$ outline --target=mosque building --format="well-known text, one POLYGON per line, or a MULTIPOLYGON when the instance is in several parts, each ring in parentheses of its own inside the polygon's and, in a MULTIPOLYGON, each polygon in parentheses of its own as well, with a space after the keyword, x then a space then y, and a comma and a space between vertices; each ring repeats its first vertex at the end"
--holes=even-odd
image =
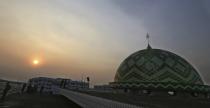
POLYGON ((204 83, 201 77, 194 67, 188 62, 183 58, 171 52, 160 49, 153 49, 148 42, 148 47, 145 49, 139 51, 132 54, 123 61, 119 67, 116 73, 114 80, 114 82, 111 82, 110 85, 115 91, 115 92, 119 92, 139 94, 146 95, 166 95, 182 96, 205 97, 209 97, 210 90, 210 86, 204 85, 204 83))

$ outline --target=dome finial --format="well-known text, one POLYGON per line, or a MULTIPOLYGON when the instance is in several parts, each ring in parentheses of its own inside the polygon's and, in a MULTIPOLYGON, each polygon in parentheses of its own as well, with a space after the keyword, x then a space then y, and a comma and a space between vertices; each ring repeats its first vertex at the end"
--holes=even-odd
POLYGON ((150 42, 149 38, 150 38, 149 34, 147 32, 146 37, 148 44, 147 49, 152 49, 151 45, 150 47, 150 42))

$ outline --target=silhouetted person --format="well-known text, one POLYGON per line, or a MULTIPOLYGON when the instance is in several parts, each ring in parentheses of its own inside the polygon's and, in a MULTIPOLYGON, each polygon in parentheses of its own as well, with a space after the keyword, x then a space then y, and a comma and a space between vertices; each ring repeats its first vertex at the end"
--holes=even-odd
POLYGON ((23 94, 26 87, 26 83, 24 83, 21 90, 21 94, 22 92, 23 94))
POLYGON ((44 89, 44 86, 41 86, 40 90, 40 94, 42 94, 44 89))
POLYGON ((67 80, 64 80, 63 88, 66 88, 67 80))
POLYGON ((61 88, 63 88, 64 80, 61 80, 60 87, 61 88))
POLYGON ((67 83, 67 81, 68 80, 64 79, 61 81, 60 88, 65 88, 67 83))
POLYGON ((33 92, 38 92, 38 85, 35 85, 33 89, 33 92))
POLYGON ((27 88, 27 93, 31 93, 32 91, 32 87, 30 83, 27 88))
POLYGON ((11 88, 10 84, 9 83, 8 81, 3 91, 3 93, 1 99, 4 100, 8 92, 11 88))

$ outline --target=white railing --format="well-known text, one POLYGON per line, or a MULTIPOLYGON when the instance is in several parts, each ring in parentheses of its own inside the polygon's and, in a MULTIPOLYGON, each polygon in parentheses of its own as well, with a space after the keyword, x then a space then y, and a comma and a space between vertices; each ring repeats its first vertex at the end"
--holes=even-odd
POLYGON ((133 105, 122 103, 115 101, 102 98, 88 95, 83 93, 80 93, 76 92, 63 89, 59 89, 59 94, 60 94, 66 97, 72 101, 73 101, 79 105, 84 108, 144 108, 142 107, 141 107, 133 105))

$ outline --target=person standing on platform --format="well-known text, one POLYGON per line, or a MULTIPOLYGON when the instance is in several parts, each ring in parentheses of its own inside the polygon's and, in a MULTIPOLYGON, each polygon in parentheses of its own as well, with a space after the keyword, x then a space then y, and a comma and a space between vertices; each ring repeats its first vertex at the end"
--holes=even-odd
POLYGON ((41 86, 40 90, 40 94, 42 94, 44 89, 44 86, 41 86))
POLYGON ((26 86, 26 83, 24 83, 22 87, 21 92, 23 94, 25 90, 26 86))

